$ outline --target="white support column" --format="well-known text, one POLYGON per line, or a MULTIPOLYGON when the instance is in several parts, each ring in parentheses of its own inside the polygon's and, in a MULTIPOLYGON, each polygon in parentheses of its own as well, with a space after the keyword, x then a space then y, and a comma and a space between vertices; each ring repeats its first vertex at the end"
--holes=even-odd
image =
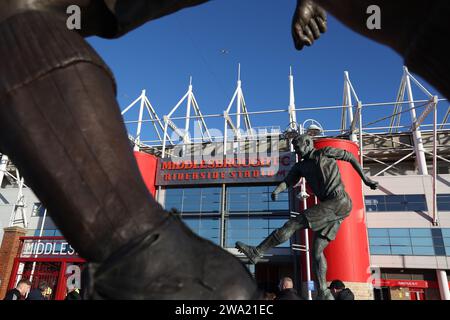
POLYGON ((2 182, 6 172, 7 166, 9 159, 7 155, 2 155, 0 159, 0 186, 1 188, 2 182))
POLYGON ((208 128, 208 126, 207 126, 204 118, 194 94, 192 94, 192 101, 194 109, 196 113, 199 117, 198 120, 200 128, 201 127, 203 126, 204 131, 206 134, 210 142, 211 141, 213 140, 208 128))
POLYGON ((166 139, 168 135, 167 131, 168 129, 168 123, 167 116, 165 116, 163 117, 164 125, 164 131, 163 140, 162 153, 161 158, 164 159, 166 155, 166 147, 167 139, 166 139))
POLYGON ((289 99, 289 118, 290 124, 298 122, 297 121, 297 120, 295 108, 295 99, 294 82, 294 78, 292 72, 292 68, 290 68, 289 83, 289 90, 290 94, 289 99))
POLYGON ((23 187, 25 186, 24 182, 24 178, 20 176, 18 169, 16 169, 16 176, 18 185, 18 189, 17 198, 12 211, 10 218, 9 226, 18 225, 26 229, 28 226, 26 208, 26 204, 25 197, 23 193, 23 187))
MULTIPOLYGON (((306 274, 308 288, 307 289, 307 300, 312 300, 312 293, 309 287, 309 283, 311 282, 311 264, 310 257, 309 234, 309 229, 304 229, 303 231, 305 242, 304 246, 305 250, 305 254, 306 274)), ((303 210, 307 210, 307 200, 306 195, 307 197, 306 186, 306 179, 302 177, 301 186, 301 191, 303 203, 303 210)), ((300 130, 300 134, 304 134, 304 128, 302 127, 298 130, 300 130)), ((294 152, 292 144, 290 144, 290 148, 291 152, 294 152)), ((296 163, 300 161, 299 160, 297 153, 296 156, 296 163)))
POLYGON ((145 105, 145 92, 146 94, 145 88, 142 92, 140 99, 140 106, 139 115, 136 133, 136 143, 134 147, 134 151, 139 151, 140 137, 142 127, 143 113, 145 105))
POLYGON ((239 134, 240 124, 241 120, 242 106, 242 92, 240 76, 240 64, 239 64, 238 68, 238 72, 237 91, 237 108, 236 123, 236 127, 238 131, 238 136, 239 134))
MULTIPOLYGON (((47 214, 47 209, 45 208, 40 228, 39 237, 41 237, 43 236, 43 232, 45 225, 47 214)), ((33 277, 35 272, 36 262, 33 262, 32 268, 29 280, 32 281, 33 277)), ((34 258, 36 258, 39 256, 35 255, 34 258)), ((40 243, 40 241, 39 239, 37 243, 40 243)))
MULTIPOLYGON (((352 126, 354 115, 353 117, 352 97, 349 75, 348 71, 344 71, 345 85, 345 93, 344 102, 346 102, 348 116, 350 127, 352 126)), ((351 132, 350 136, 350 140, 354 142, 358 141, 357 140, 356 134, 353 133, 355 132, 351 132)))
POLYGON ((187 141, 189 133, 190 123, 190 117, 192 101, 192 76, 191 78, 189 88, 188 87, 187 106, 186 112, 185 127, 184 140, 187 141))
POLYGON ((142 95, 140 96, 135 100, 120 113, 123 115, 129 111, 141 98, 142 100, 142 95))
MULTIPOLYGON (((147 97, 145 97, 145 104, 147 108, 150 115, 152 115, 153 116, 151 117, 157 121, 152 123, 156 124, 157 123, 159 127, 162 131, 164 131, 164 127, 162 124, 161 120, 158 115, 154 108, 147 97)), ((169 136, 165 137, 168 139, 169 143, 174 144, 169 136)), ((159 131, 155 125, 155 130, 159 137, 159 131)), ((162 139, 160 137, 161 143, 162 143, 162 139)))
POLYGON ((153 108, 152 108, 151 104, 145 96, 144 103, 145 107, 150 117, 151 121, 152 124, 159 139, 162 144, 162 138, 158 129, 157 124, 158 120, 156 115, 156 118, 155 115, 152 111, 153 108))
MULTIPOLYGON (((312 293, 309 287, 309 283, 311 282, 311 266, 310 257, 309 236, 309 229, 304 229, 303 234, 304 232, 305 246, 305 250, 306 278, 308 286, 307 293, 307 300, 312 300, 312 293)), ((306 186, 305 179, 302 179, 301 192, 306 194, 306 186)), ((304 196, 303 201, 303 209, 306 210, 307 208, 307 200, 304 196)))
MULTIPOLYGON (((413 130, 414 145, 419 173, 419 174, 424 175, 428 175, 427 165, 426 162, 424 148, 421 133, 419 126, 413 130)), ((405 76, 406 84, 406 88, 408 97, 410 112, 411 120, 413 124, 417 122, 414 100, 412 92, 410 77, 408 73, 408 68, 404 67, 405 76)))
POLYGON ((141 99, 141 104, 139 108, 139 116, 138 123, 136 131, 136 143, 134 147, 134 151, 139 151, 139 144, 141 140, 142 120, 144 116, 145 98, 145 90, 142 90, 141 99))
POLYGON ((182 146, 183 157, 185 157, 187 153, 191 154, 191 146, 190 144, 186 145, 186 144, 189 140, 190 143, 189 127, 190 128, 191 107, 192 103, 192 76, 190 79, 190 84, 189 84, 187 100, 186 115, 185 123, 184 134, 182 138, 183 140, 183 148, 182 146))
POLYGON ((238 81, 238 87, 237 104, 237 108, 236 123, 236 127, 239 131, 240 127, 241 120, 242 106, 242 98, 241 83, 242 82, 238 81))
POLYGON ((437 136, 437 109, 438 97, 434 95, 433 100, 434 107, 433 110, 433 175, 433 225, 437 226, 438 224, 438 220, 437 213, 438 215, 437 204, 437 191, 436 187, 437 181, 437 143, 438 145, 437 136))
POLYGON ((404 73, 402 77, 399 89, 397 94, 396 103, 394 107, 393 113, 393 117, 391 119, 389 127, 389 133, 396 132, 398 132, 398 126, 400 126, 401 114, 401 112, 403 108, 402 102, 404 101, 404 97, 406 86, 406 74, 404 73))
POLYGON ((359 139, 360 157, 360 164, 362 168, 364 168, 363 163, 363 136, 362 111, 362 102, 360 101, 358 101, 358 114, 359 120, 358 118, 359 126, 359 139))
POLYGON ((227 151, 227 146, 228 136, 227 138, 228 132, 228 126, 227 115, 227 111, 224 111, 224 126, 223 149, 223 156, 226 157, 227 151))
MULTIPOLYGON (((168 128, 167 116, 164 116, 163 118, 164 124, 163 139, 162 150, 161 159, 165 159, 166 153, 166 146, 168 134, 167 132, 168 128)), ((162 188, 163 187, 159 186, 157 192, 156 199, 161 205, 161 198, 162 188)))
POLYGON ((436 270, 438 283, 440 292, 441 300, 450 300, 450 294, 448 282, 448 278, 445 270, 436 270))

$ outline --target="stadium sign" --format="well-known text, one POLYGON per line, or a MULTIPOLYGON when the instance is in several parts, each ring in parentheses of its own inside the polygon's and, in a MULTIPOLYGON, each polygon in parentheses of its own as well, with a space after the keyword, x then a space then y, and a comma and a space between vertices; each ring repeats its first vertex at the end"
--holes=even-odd
POLYGON ((156 185, 162 186, 179 185, 205 184, 242 183, 262 183, 279 182, 284 179, 292 166, 295 162, 295 155, 288 152, 273 156, 248 156, 244 158, 234 157, 236 158, 189 160, 175 161, 172 159, 159 159, 156 180, 156 185))
POLYGON ((60 237, 53 239, 39 239, 39 237, 31 237, 27 239, 24 239, 20 253, 19 258, 34 258, 67 257, 77 257, 78 255, 74 249, 66 240, 60 239, 60 237))

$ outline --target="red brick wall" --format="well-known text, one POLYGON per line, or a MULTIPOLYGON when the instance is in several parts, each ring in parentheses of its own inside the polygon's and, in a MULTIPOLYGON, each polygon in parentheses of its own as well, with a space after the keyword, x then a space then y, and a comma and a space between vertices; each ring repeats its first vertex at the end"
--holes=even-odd
POLYGON ((25 229, 18 227, 9 227, 4 229, 4 233, 0 249, 0 299, 4 299, 3 298, 6 292, 10 277, 13 265, 14 259, 16 257, 20 242, 19 238, 25 235, 26 233, 25 229))

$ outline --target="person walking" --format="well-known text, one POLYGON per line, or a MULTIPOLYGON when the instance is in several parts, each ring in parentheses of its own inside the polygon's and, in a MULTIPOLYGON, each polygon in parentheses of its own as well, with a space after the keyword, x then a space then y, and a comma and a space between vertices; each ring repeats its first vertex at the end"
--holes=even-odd
POLYGON ((337 300, 355 300, 355 298, 353 292, 348 288, 346 288, 345 283, 340 280, 337 279, 332 281, 329 287, 330 290, 336 301, 337 300))
POLYGON ((49 287, 47 283, 45 282, 41 282, 37 288, 31 289, 28 295, 26 300, 47 300, 46 295, 47 290, 48 292, 49 287))
POLYGON ((293 280, 289 277, 285 277, 280 280, 279 287, 280 291, 275 300, 302 300, 302 299, 298 294, 294 287, 293 282, 293 280))
POLYGON ((23 279, 18 282, 16 287, 15 288, 8 291, 5 296, 4 300, 23 300, 26 296, 30 290, 31 286, 31 282, 29 280, 23 279))

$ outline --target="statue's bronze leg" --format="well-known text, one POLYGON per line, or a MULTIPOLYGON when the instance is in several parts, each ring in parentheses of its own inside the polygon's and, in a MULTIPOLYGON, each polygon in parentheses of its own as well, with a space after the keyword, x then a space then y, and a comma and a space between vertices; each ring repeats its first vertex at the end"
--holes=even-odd
POLYGON ((256 264, 260 260, 264 253, 270 249, 279 245, 289 240, 297 230, 308 228, 308 222, 303 214, 300 215, 287 221, 282 227, 275 230, 265 239, 256 247, 247 245, 240 241, 236 242, 236 248, 241 252, 248 258, 251 263, 256 264))
POLYGON ((13 161, 34 191, 48 209, 51 217, 67 239, 81 255, 96 266, 94 274, 89 274, 89 291, 94 298, 149 299, 243 299, 256 298, 257 288, 249 273, 239 260, 210 242, 197 237, 179 220, 163 210, 150 195, 145 186, 138 170, 115 97, 114 83, 106 68, 80 36, 52 22, 51 15, 33 14, 15 17, 0 24, 0 59, 13 59, 0 76, 0 126, 1 148, 13 161), (76 47, 79 53, 72 55, 71 46, 76 47))
POLYGON ((325 300, 334 300, 332 295, 330 291, 327 287, 326 277, 327 269, 327 262, 324 253, 325 248, 327 247, 330 241, 316 233, 314 237, 313 243, 312 258, 313 271, 316 277, 318 284, 318 299, 325 300))

